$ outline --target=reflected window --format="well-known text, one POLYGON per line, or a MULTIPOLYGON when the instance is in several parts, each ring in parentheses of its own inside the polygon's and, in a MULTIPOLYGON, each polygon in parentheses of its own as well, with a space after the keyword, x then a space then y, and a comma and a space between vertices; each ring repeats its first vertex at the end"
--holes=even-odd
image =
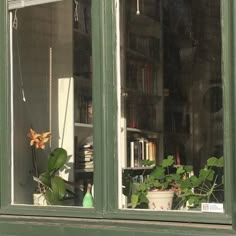
POLYGON ((210 211, 223 212, 224 193, 223 180, 223 168, 224 164, 223 153, 223 101, 221 61, 222 57, 220 15, 220 0, 197 1, 173 0, 152 0, 138 1, 131 0, 127 1, 120 1, 121 61, 121 124, 122 128, 120 133, 122 150, 121 171, 122 180, 119 207, 127 209, 167 210, 210 211))

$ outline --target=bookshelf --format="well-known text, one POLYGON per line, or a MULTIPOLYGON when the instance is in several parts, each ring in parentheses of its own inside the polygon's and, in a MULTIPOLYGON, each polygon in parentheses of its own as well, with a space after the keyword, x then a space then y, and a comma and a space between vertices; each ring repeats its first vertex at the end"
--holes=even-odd
POLYGON ((123 70, 123 77, 121 83, 124 96, 122 98, 123 111, 125 118, 125 137, 127 141, 126 146, 127 151, 125 156, 126 160, 124 166, 127 168, 141 167, 141 165, 136 163, 136 159, 141 160, 153 160, 156 164, 159 156, 161 159, 163 132, 163 92, 162 69, 162 56, 160 44, 160 7, 157 1, 148 1, 152 6, 147 8, 143 5, 140 16, 136 14, 136 5, 131 1, 123 2, 121 9, 121 32, 123 32, 123 37, 121 40, 121 48, 124 60, 123 70), (152 10, 155 9, 155 14, 152 10))
POLYGON ((160 28, 161 22, 159 1, 152 1, 148 0, 143 2, 140 8, 140 14, 136 15, 136 7, 135 1, 121 1, 120 14, 121 40, 120 38, 121 62, 121 118, 120 120, 122 128, 121 134, 122 144, 122 160, 120 160, 122 178, 123 194, 121 198, 120 207, 125 208, 129 206, 130 198, 130 191, 127 191, 130 181, 134 183, 137 178, 142 180, 163 158, 163 102, 164 104, 163 91, 162 60, 161 39, 161 33, 160 28), (122 199, 125 191, 127 194, 126 199, 122 199))
POLYGON ((74 4, 74 26, 73 30, 74 40, 74 112, 74 152, 75 156, 74 167, 74 180, 80 187, 74 191, 77 193, 77 199, 75 199, 75 205, 82 206, 82 201, 88 184, 93 184, 94 159, 93 148, 93 120, 92 85, 92 51, 91 28, 91 0, 82 0, 78 2, 77 9, 74 4))

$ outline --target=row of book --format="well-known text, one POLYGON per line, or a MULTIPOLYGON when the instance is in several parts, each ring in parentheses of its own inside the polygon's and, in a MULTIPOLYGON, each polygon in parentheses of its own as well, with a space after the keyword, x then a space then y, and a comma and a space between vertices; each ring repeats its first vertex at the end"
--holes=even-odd
POLYGON ((83 143, 85 144, 80 144, 77 148, 76 146, 76 151, 75 156, 76 154, 75 161, 75 168, 78 169, 84 170, 89 169, 93 169, 94 167, 94 161, 93 144, 91 143, 83 143))
POLYGON ((128 45, 130 49, 134 50, 146 56, 147 57, 154 59, 155 61, 159 61, 160 47, 160 41, 157 39, 153 37, 147 37, 138 35, 130 32, 127 38, 128 38, 128 42, 127 45, 128 45))
POLYGON ((148 140, 144 138, 139 138, 139 139, 128 142, 128 150, 127 163, 127 167, 141 167, 145 166, 145 161, 151 161, 154 163, 151 165, 155 166, 157 162, 157 143, 151 140, 148 140))
POLYGON ((140 62, 132 60, 131 60, 127 63, 126 72, 126 78, 127 88, 137 89, 139 91, 145 94, 155 95, 158 94, 158 72, 157 68, 150 64, 140 62))
POLYGON ((76 104, 77 104, 75 115, 75 121, 80 123, 91 124, 92 124, 93 116, 92 99, 92 97, 90 96, 81 95, 77 97, 78 100, 76 104))

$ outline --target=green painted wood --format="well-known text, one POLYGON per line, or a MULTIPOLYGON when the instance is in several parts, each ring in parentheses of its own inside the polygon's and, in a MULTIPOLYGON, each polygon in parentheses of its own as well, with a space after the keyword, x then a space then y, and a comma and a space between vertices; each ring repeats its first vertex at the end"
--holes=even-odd
POLYGON ((68 235, 72 236, 76 235, 97 236, 119 235, 128 236, 132 235, 135 236, 166 236, 191 235, 196 236, 205 235, 223 236, 236 235, 229 226, 220 225, 216 226, 212 225, 196 224, 198 225, 178 223, 180 224, 168 223, 164 223, 128 221, 121 220, 117 221, 107 220, 99 220, 101 221, 93 220, 70 219, 56 218, 52 219, 48 218, 38 218, 26 217, 21 219, 12 217, 10 218, 0 219, 0 235, 20 235, 24 236, 33 235, 42 235, 46 236, 53 235, 68 235))
POLYGON ((104 2, 106 7, 104 9, 104 25, 105 33, 104 31, 105 49, 105 60, 104 62, 106 75, 105 78, 105 100, 106 112, 107 110, 105 125, 106 123, 106 139, 104 145, 106 149, 106 153, 105 157, 106 167, 105 165, 106 172, 104 177, 106 178, 107 186, 106 208, 108 212, 113 209, 117 209, 118 198, 117 185, 118 181, 117 174, 118 167, 117 166, 117 160, 118 156, 117 151, 117 88, 116 81, 117 83, 116 74, 116 35, 115 12, 115 6, 114 1, 106 0, 104 2))
MULTIPOLYGON (((5 214, 30 215, 55 216, 82 217, 87 218, 92 217, 97 218, 101 218, 103 213, 104 199, 103 195, 104 193, 104 178, 102 178, 103 168, 104 163, 103 160, 105 146, 103 146, 104 132, 104 113, 100 112, 103 110, 103 98, 104 90, 103 81, 105 77, 104 72, 105 68, 102 63, 104 60, 103 50, 105 42, 103 37, 104 20, 102 16, 104 9, 102 1, 92 1, 92 13, 93 17, 92 30, 93 39, 92 43, 93 51, 93 75, 94 87, 97 89, 93 89, 94 105, 94 115, 95 119, 94 126, 94 131, 95 137, 94 142, 96 159, 95 162, 95 173, 94 177, 95 187, 95 209, 86 209, 77 207, 56 207, 56 206, 44 208, 44 207, 23 206, 19 205, 18 206, 10 205, 10 187, 7 188, 2 191, 2 208, 0 211, 5 214)), ((0 166, 3 167, 1 171, 1 186, 10 186, 10 143, 8 136, 10 135, 10 118, 8 117, 10 114, 9 110, 10 108, 9 93, 8 93, 10 86, 7 78, 9 77, 8 72, 7 53, 8 41, 7 34, 9 28, 6 21, 8 16, 5 1, 0 1, 1 12, 1 16, 4 20, 1 21, 1 29, 4 33, 1 32, 1 55, 5 55, 5 57, 0 57, 2 61, 1 66, 1 74, 0 87, 1 91, 0 95, 2 103, 0 107, 1 123, 0 127, 3 135, 0 136, 2 147, 0 150, 1 153, 0 166)))
MULTIPOLYGON (((168 221, 198 222, 211 223, 217 223, 232 224, 231 212, 232 210, 231 204, 232 196, 231 197, 233 187, 232 182, 233 164, 232 159, 235 157, 233 147, 235 146, 234 141, 234 126, 235 122, 232 115, 234 109, 233 94, 235 94, 232 84, 232 68, 231 64, 232 58, 232 28, 232 0, 222 0, 221 4, 222 20, 221 18, 222 32, 222 47, 224 51, 222 62, 223 70, 224 104, 224 144, 226 160, 225 181, 226 185, 225 194, 227 202, 225 206, 226 214, 204 213, 204 217, 201 212, 179 212, 181 211, 173 212, 152 212, 133 210, 117 210, 118 194, 117 186, 118 176, 117 170, 118 168, 118 159, 113 163, 109 163, 108 167, 110 171, 116 175, 109 175, 109 212, 105 215, 109 218, 113 218, 118 219, 122 218, 129 219, 138 219, 168 221)), ((107 37, 111 42, 116 36, 116 22, 114 14, 112 15, 107 15, 107 20, 113 23, 107 27, 107 37)), ((113 93, 113 107, 116 107, 116 90, 114 91, 112 87, 109 95, 113 93)), ((110 11, 115 12, 116 5, 112 6, 112 3, 107 2, 107 7, 109 7, 110 11)), ((109 62, 110 68, 114 68, 115 56, 109 62)), ((114 128, 114 133, 109 134, 116 140, 117 136, 116 130, 114 128)), ((114 69, 113 84, 116 85, 116 78, 115 69, 114 69)), ((116 159, 120 158, 115 147, 112 151, 116 154, 116 159)), ((116 52, 112 47, 111 53, 116 52)))
MULTIPOLYGON (((95 191, 98 195, 95 202, 96 210, 57 207, 39 208, 19 206, 9 206, 10 181, 8 173, 9 161, 9 128, 8 105, 9 100, 8 85, 7 48, 7 34, 6 1, 0 1, 0 132, 0 170, 1 180, 0 184, 2 213, 9 214, 54 216, 50 218, 19 217, 0 217, 0 235, 84 235, 88 236, 103 235, 178 235, 235 235, 230 226, 211 224, 202 225, 198 224, 166 222, 171 221, 203 222, 231 224, 230 211, 235 204, 230 205, 231 194, 226 195, 229 202, 226 205, 227 215, 209 214, 188 214, 177 212, 150 214, 145 214, 141 212, 117 211, 117 151, 114 147, 117 139, 116 126, 116 105, 115 44, 115 21, 113 0, 102 0, 93 2, 93 19, 95 23, 93 27, 93 53, 94 87, 93 94, 95 98, 94 114, 96 121, 94 125, 94 130, 96 137, 94 141, 96 154, 100 160, 96 162, 95 183, 95 191), (100 219, 92 220, 84 219, 89 217, 98 218, 105 217, 111 220, 104 220, 100 219), (61 215, 69 218, 54 218, 61 215), (69 219, 72 217, 81 217, 77 219, 69 219), (141 220, 151 220, 145 222, 141 220)), ((226 119, 225 124, 225 146, 227 158, 227 180, 226 193, 231 193, 233 188, 233 182, 231 178, 235 176, 233 172, 235 165, 234 151, 235 130, 234 126, 236 122, 234 113, 235 95, 236 88, 231 78, 235 73, 232 47, 234 38, 231 32, 235 32, 233 25, 233 14, 236 10, 235 2, 231 0, 222 0, 222 11, 224 62, 224 90, 225 98, 224 102, 226 119)), ((235 192, 232 199, 236 202, 235 192)), ((233 220, 235 215, 233 210, 233 220)))
POLYGON ((94 143, 95 163, 94 183, 95 201, 95 205, 96 211, 102 214, 103 211, 105 186, 103 177, 104 167, 103 155, 104 151, 104 147, 102 146, 104 137, 104 121, 103 112, 103 95, 104 93, 103 88, 104 74, 103 57, 104 59, 103 47, 104 41, 102 37, 104 29, 103 22, 103 1, 92 1, 92 36, 93 34, 92 43, 92 49, 93 53, 92 57, 93 75, 93 120, 94 143))
POLYGON ((8 104, 10 104, 9 90, 10 82, 9 84, 8 59, 8 51, 7 49, 9 45, 8 43, 9 41, 7 31, 8 33, 8 25, 7 10, 6 1, 1 1, 0 4, 0 134, 1 132, 0 139, 0 198, 0 207, 8 205, 10 198, 10 138, 10 123, 9 108, 8 104))
POLYGON ((233 157, 235 156, 234 143, 235 138, 234 119, 231 113, 235 112, 233 96, 234 92, 234 86, 231 84, 235 82, 232 79, 233 73, 232 68, 233 52, 232 48, 233 44, 232 45, 233 39, 232 31, 233 23, 232 18, 233 14, 232 7, 232 0, 229 1, 222 1, 221 7, 222 11, 222 42, 223 66, 222 74, 223 78, 223 90, 224 98, 223 102, 224 116, 224 145, 225 167, 224 171, 225 175, 225 199, 226 199, 224 207, 227 214, 230 216, 232 215, 232 204, 233 174, 233 157))
POLYGON ((226 68, 229 70, 230 76, 231 81, 229 86, 231 86, 233 91, 231 91, 231 99, 232 109, 229 115, 233 121, 232 122, 232 147, 231 145, 232 153, 232 158, 230 163, 231 165, 230 172, 231 170, 231 180, 230 184, 231 184, 232 200, 232 209, 233 227, 236 231, 236 190, 235 186, 236 170, 235 172, 236 166, 236 134, 236 129, 235 125, 236 119, 236 113, 235 115, 236 109, 235 110, 236 100, 236 81, 235 83, 236 77, 236 62, 235 58, 236 54, 236 41, 235 43, 236 35, 236 20, 235 16, 236 6, 236 2, 232 0, 231 2, 230 0, 229 19, 230 30, 229 41, 229 50, 231 50, 231 53, 229 58, 229 62, 228 64, 229 68, 226 68))

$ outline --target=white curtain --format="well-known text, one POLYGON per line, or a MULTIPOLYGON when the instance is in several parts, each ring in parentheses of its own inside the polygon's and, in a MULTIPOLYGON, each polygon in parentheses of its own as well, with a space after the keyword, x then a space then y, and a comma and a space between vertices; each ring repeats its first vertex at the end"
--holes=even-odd
POLYGON ((11 10, 25 7, 30 6, 42 4, 47 3, 62 1, 63 0, 8 0, 8 9, 11 10))

